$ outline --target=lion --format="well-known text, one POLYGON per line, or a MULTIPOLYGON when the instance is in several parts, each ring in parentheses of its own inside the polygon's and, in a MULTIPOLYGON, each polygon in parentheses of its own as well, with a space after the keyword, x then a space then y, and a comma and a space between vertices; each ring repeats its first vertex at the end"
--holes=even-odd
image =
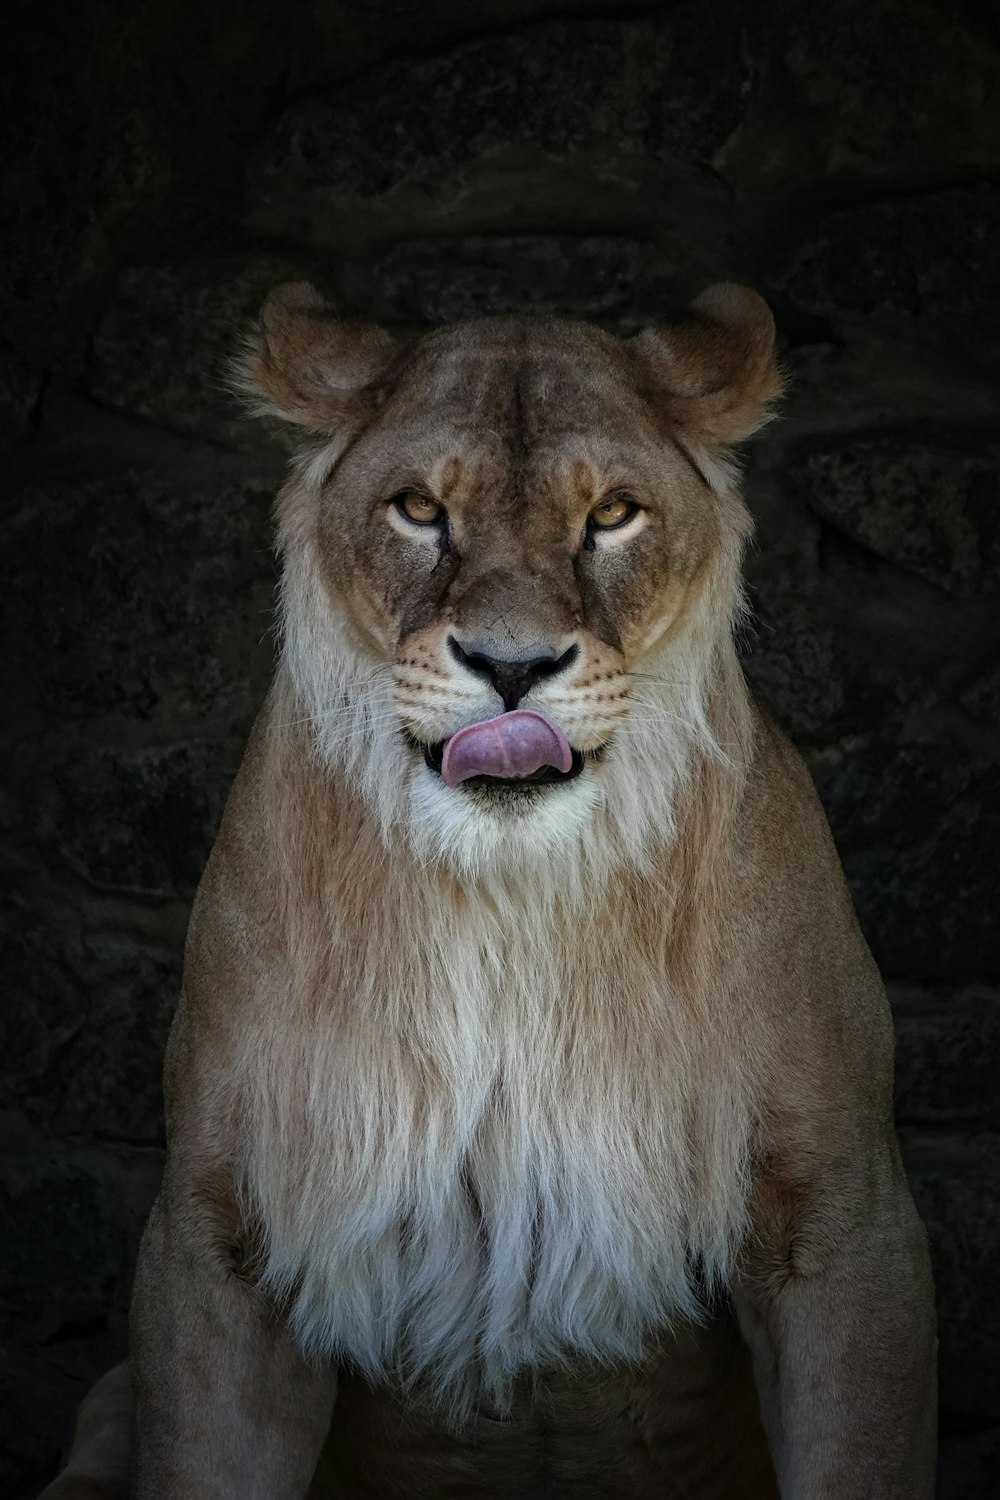
POLYGON ((45 1495, 245 1500, 303 1497, 697 1497, 701 1500, 920 1500, 933 1494, 935 1330, 927 1243, 906 1185, 891 1119, 892 1043, 889 1010, 805 766, 746 686, 733 639, 743 608, 739 566, 751 528, 732 451, 768 418, 781 389, 771 314, 757 294, 730 284, 710 288, 679 316, 628 340, 579 322, 511 317, 478 320, 405 339, 339 319, 308 284, 272 292, 238 363, 238 383, 256 405, 305 433, 278 505, 282 575, 280 660, 196 897, 165 1073, 168 1149, 163 1184, 140 1245, 129 1359, 88 1397, 67 1467, 45 1495))

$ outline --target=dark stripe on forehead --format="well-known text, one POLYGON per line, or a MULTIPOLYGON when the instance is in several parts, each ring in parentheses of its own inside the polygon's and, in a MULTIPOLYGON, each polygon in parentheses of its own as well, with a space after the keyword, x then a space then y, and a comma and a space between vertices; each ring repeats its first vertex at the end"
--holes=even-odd
POLYGON ((510 405, 512 388, 520 386, 523 412, 529 416, 536 405, 550 405, 556 392, 572 397, 597 384, 588 380, 585 357, 552 347, 532 347, 534 340, 526 329, 517 336, 508 333, 485 347, 458 347, 441 352, 433 365, 439 396, 471 410, 505 411, 510 405))
POLYGON ((525 495, 527 487, 527 474, 532 436, 528 426, 528 404, 525 399, 526 372, 523 365, 514 372, 508 423, 504 435, 506 455, 509 468, 508 482, 512 498, 517 499, 525 495))
POLYGON ((448 405, 468 414, 470 419, 496 429, 504 429, 509 423, 514 391, 517 387, 520 362, 519 352, 505 348, 503 352, 486 350, 459 351, 449 357, 441 371, 442 393, 448 405))

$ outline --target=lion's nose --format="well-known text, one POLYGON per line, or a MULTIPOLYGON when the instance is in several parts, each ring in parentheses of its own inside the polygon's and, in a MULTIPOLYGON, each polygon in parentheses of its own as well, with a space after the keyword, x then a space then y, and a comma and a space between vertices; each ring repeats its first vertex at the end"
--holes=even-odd
POLYGON ((454 658, 471 671, 488 679, 499 695, 507 711, 514 709, 538 680, 553 676, 569 667, 578 656, 578 647, 574 644, 560 655, 554 653, 534 656, 529 659, 513 660, 498 658, 474 643, 461 644, 454 636, 448 636, 448 646, 454 658))

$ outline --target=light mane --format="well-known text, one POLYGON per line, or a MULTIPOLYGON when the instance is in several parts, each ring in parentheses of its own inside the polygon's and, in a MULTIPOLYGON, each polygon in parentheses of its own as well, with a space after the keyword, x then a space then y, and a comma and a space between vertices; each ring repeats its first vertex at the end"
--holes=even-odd
POLYGON ((427 815, 423 769, 411 773, 398 736, 388 671, 356 641, 324 585, 307 518, 320 465, 300 466, 282 500, 284 650, 268 730, 269 784, 281 789, 270 820, 281 863, 283 941, 295 964, 275 967, 275 990, 238 1070, 246 1122, 243 1193, 262 1230, 263 1282, 288 1304, 292 1325, 307 1351, 352 1362, 374 1381, 389 1375, 427 1390, 459 1416, 482 1394, 502 1407, 520 1370, 551 1367, 573 1352, 604 1360, 639 1360, 653 1332, 699 1312, 706 1294, 726 1283, 743 1231, 752 1081, 727 1001, 738 976, 725 921, 730 833, 749 761, 749 710, 732 640, 742 532, 726 531, 697 604, 636 679, 631 717, 610 748, 605 773, 573 819, 531 820, 505 837, 427 815))

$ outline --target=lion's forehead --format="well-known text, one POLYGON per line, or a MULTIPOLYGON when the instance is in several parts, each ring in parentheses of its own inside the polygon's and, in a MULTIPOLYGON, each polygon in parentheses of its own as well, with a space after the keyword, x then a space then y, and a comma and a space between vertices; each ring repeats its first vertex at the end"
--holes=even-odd
POLYGON ((483 495, 491 505, 506 494, 520 508, 563 497, 572 505, 589 501, 595 489, 643 480, 671 464, 671 446, 635 382, 621 345, 599 330, 579 325, 550 327, 503 320, 486 320, 429 335, 417 346, 390 394, 375 426, 363 435, 347 468, 364 465, 385 485, 422 481, 448 502, 483 495))
POLYGON ((398 411, 426 420, 429 416, 464 434, 555 443, 593 429, 594 423, 621 421, 630 408, 634 419, 643 414, 630 384, 628 362, 598 330, 573 326, 557 330, 488 321, 457 330, 446 330, 423 341, 401 381, 393 403, 398 411))

